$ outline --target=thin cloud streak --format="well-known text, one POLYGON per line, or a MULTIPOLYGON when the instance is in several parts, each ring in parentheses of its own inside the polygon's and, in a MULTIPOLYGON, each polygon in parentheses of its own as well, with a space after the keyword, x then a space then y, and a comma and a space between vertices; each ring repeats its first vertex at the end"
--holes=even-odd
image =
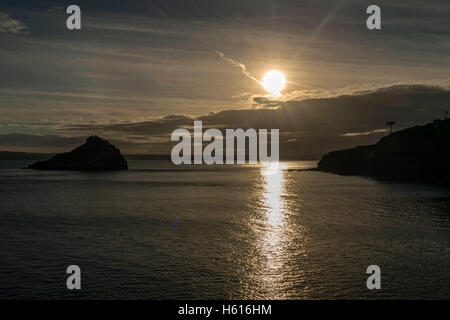
MULTIPOLYGON (((263 86, 263 82, 259 80, 253 76, 251 74, 248 70, 246 66, 242 63, 232 59, 225 56, 223 52, 216 50, 216 52, 219 56, 220 58, 236 67, 240 68, 243 74, 247 77, 253 80, 262 86, 263 86)), ((298 82, 292 81, 287 81, 288 84, 291 84, 307 88, 320 90, 320 88, 315 87, 303 84, 298 82)))
POLYGON ((243 74, 247 77, 253 80, 262 86, 263 82, 259 80, 250 74, 250 72, 248 71, 246 66, 242 63, 234 60, 225 56, 223 52, 216 50, 216 52, 219 56, 220 58, 236 67, 240 68, 243 74))

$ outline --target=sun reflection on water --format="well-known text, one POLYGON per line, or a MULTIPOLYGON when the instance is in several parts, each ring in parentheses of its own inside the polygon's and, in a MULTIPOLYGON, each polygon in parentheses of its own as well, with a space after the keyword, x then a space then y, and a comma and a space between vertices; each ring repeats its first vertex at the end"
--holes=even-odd
POLYGON ((261 168, 261 173, 265 181, 263 199, 263 203, 267 216, 269 226, 273 228, 281 228, 284 222, 283 216, 283 212, 285 208, 285 204, 283 198, 282 198, 285 180, 284 175, 283 168, 280 163, 277 167, 270 166, 261 168))
MULTIPOLYGON (((247 240, 248 246, 242 251, 246 253, 239 261, 243 267, 239 269, 241 298, 248 299, 285 299, 292 298, 291 294, 294 287, 302 286, 307 291, 305 271, 300 264, 306 258, 305 243, 305 231, 298 219, 298 208, 293 208, 291 200, 293 195, 291 190, 293 186, 292 173, 285 169, 289 168, 289 163, 276 163, 269 165, 260 165, 253 186, 249 194, 249 219, 245 220, 248 233, 243 236, 247 240)), ((297 292, 303 297, 305 292, 297 292)))
POLYGON ((283 171, 284 165, 280 163, 274 165, 261 167, 261 174, 265 183, 261 200, 262 200, 264 212, 264 227, 261 234, 260 251, 261 258, 263 262, 263 274, 261 286, 264 287, 267 295, 272 298, 282 298, 282 290, 279 290, 283 284, 283 267, 286 244, 287 239, 286 230, 286 204, 284 199, 285 185, 285 172, 283 171))

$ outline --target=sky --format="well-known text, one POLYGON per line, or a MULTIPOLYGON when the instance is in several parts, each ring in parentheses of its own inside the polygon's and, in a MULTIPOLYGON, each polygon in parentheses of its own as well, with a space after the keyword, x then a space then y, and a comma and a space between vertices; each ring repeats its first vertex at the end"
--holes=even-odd
POLYGON ((125 153, 171 153, 170 133, 178 127, 192 128, 194 119, 202 119, 205 127, 226 128, 280 128, 281 157, 315 155, 337 149, 377 142, 386 132, 386 121, 396 121, 395 129, 426 123, 443 116, 444 111, 450 109, 450 6, 449 0, 411 1, 392 0, 375 2, 381 9, 381 30, 368 30, 366 9, 373 1, 341 0, 197 0, 35 1, 2 0, 0 6, 0 150, 38 152, 58 152, 67 151, 83 142, 92 133, 112 141, 125 153), (271 97, 259 82, 268 70, 278 70, 286 76, 287 84, 280 97, 271 97), (81 30, 67 30, 65 7, 76 3, 81 9, 81 30))

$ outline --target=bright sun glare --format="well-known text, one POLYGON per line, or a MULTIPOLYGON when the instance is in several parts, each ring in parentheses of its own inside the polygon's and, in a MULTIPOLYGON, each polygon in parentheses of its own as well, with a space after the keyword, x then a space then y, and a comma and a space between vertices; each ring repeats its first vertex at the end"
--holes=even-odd
POLYGON ((263 79, 263 80, 262 84, 265 89, 274 96, 280 96, 283 89, 286 83, 286 80, 284 76, 281 72, 274 70, 267 72, 263 79))

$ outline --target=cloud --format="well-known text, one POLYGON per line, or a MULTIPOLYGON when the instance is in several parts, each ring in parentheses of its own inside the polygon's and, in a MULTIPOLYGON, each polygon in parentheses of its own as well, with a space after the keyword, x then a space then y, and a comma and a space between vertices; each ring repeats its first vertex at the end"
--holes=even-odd
POLYGON ((91 123, 70 125, 64 128, 65 131, 84 132, 113 132, 125 134, 130 134, 146 136, 157 136, 166 135, 178 127, 183 126, 189 126, 193 124, 194 119, 190 117, 182 115, 169 115, 162 118, 146 121, 131 123, 95 124, 89 124, 91 123))
POLYGON ((310 99, 314 99, 337 98, 343 96, 355 96, 368 94, 376 92, 380 93, 392 91, 408 91, 414 89, 415 93, 421 92, 423 93, 427 92, 434 93, 437 91, 446 90, 450 90, 450 79, 442 79, 438 80, 426 81, 419 84, 413 82, 395 83, 389 83, 381 85, 378 83, 366 83, 354 85, 350 85, 342 88, 328 89, 312 89, 296 90, 285 93, 281 96, 276 98, 265 95, 266 96, 256 95, 250 95, 250 105, 254 107, 277 106, 284 102, 295 101, 300 101, 310 99))
POLYGON ((68 125, 63 131, 91 133, 96 132, 105 136, 120 134, 137 140, 137 137, 147 138, 149 145, 153 144, 148 138, 157 138, 159 153, 169 153, 171 148, 170 135, 173 130, 180 127, 192 130, 194 119, 202 120, 204 129, 212 127, 221 129, 230 128, 280 129, 280 153, 282 157, 296 157, 314 154, 318 155, 332 150, 350 147, 357 145, 375 143, 386 133, 385 126, 386 121, 396 121, 396 130, 419 124, 424 124, 442 116, 450 104, 450 90, 440 87, 417 84, 415 85, 398 85, 357 92, 351 94, 325 98, 312 98, 300 100, 276 101, 278 108, 226 110, 201 116, 196 118, 182 115, 172 115, 152 120, 133 123, 88 124, 68 125))
POLYGON ((282 104, 283 102, 278 99, 278 97, 275 99, 269 96, 270 97, 262 96, 253 96, 252 99, 254 103, 253 106, 275 107, 276 107, 282 104))
POLYGON ((9 14, 4 13, 0 12, 0 32, 11 33, 16 34, 27 33, 27 27, 21 22, 10 17, 9 14))
POLYGON ((333 150, 374 143, 387 133, 385 125, 386 121, 396 121, 395 130, 430 122, 437 118, 442 118, 444 112, 450 104, 450 90, 442 87, 419 84, 406 84, 355 91, 355 93, 323 98, 311 98, 299 100, 276 101, 277 107, 249 109, 225 110, 196 117, 177 114, 173 114, 145 121, 131 122, 104 122, 61 123, 54 130, 57 134, 40 135, 30 134, 0 134, 0 149, 17 151, 56 152, 66 151, 77 145, 81 144, 88 135, 97 134, 117 145, 125 153, 153 153, 168 154, 175 143, 170 141, 171 132, 178 128, 186 128, 192 131, 193 120, 203 120, 203 129, 210 128, 226 129, 231 128, 280 129, 280 155, 282 159, 291 158, 317 158, 322 154, 333 150))

